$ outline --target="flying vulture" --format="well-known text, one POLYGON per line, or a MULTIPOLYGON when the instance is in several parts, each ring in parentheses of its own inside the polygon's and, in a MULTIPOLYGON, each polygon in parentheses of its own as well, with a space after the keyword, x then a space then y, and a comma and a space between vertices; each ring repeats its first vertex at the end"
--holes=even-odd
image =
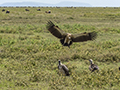
POLYGON ((51 33, 53 35, 59 39, 60 39, 60 41, 63 46, 67 46, 70 47, 70 45, 74 42, 82 42, 90 40, 94 40, 97 36, 97 33, 95 31, 87 33, 86 32, 78 34, 73 34, 67 33, 63 31, 57 26, 56 26, 51 22, 53 21, 48 21, 47 26, 47 28, 51 33))
POLYGON ((93 64, 93 60, 91 59, 89 60, 91 65, 89 66, 89 70, 92 72, 96 70, 100 71, 99 70, 99 67, 97 65, 93 64))
POLYGON ((63 65, 59 59, 58 64, 59 62, 58 67, 60 73, 66 76, 70 76, 69 71, 69 70, 64 64, 63 65))

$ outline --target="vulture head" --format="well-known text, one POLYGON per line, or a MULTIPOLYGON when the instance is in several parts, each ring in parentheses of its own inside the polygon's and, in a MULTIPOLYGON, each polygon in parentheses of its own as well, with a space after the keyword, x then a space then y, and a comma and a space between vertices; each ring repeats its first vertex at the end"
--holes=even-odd
POLYGON ((69 48, 71 44, 72 45, 73 42, 82 42, 90 40, 92 40, 96 39, 97 35, 97 33, 95 31, 91 32, 86 33, 88 32, 86 32, 77 34, 73 34, 67 33, 62 30, 57 26, 54 25, 52 21, 48 21, 46 28, 47 28, 50 33, 59 39, 60 39, 60 41, 63 46, 68 46, 69 48))

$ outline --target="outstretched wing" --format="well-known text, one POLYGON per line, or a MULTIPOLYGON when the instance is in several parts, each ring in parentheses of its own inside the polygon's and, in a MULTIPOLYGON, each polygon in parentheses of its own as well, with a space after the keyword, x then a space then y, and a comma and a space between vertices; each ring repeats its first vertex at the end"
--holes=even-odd
POLYGON ((90 40, 92 40, 96 39, 97 35, 98 34, 94 31, 92 32, 87 33, 85 32, 86 33, 77 34, 73 34, 72 37, 72 41, 75 42, 82 42, 90 40))
POLYGON ((47 28, 51 33, 52 34, 56 37, 60 39, 65 37, 67 34, 68 33, 66 33, 59 28, 59 27, 54 25, 51 21, 48 21, 46 28, 47 26, 47 28))

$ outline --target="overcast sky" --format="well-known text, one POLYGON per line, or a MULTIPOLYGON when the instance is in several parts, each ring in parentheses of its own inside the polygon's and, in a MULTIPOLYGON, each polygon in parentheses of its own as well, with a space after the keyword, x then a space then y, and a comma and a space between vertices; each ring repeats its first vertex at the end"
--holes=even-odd
POLYGON ((8 2, 27 2, 25 1, 29 2, 27 1, 32 2, 36 2, 47 3, 54 4, 64 1, 72 1, 76 2, 87 3, 93 6, 93 7, 97 7, 95 6, 100 7, 107 7, 105 6, 112 7, 120 7, 120 0, 0 0, 0 4, 2 4, 8 2))

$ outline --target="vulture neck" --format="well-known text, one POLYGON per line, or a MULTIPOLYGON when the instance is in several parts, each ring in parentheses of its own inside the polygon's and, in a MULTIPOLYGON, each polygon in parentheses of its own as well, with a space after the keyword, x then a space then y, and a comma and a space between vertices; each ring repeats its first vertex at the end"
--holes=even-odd
POLYGON ((93 64, 91 60, 90 62, 91 66, 93 64))
POLYGON ((61 62, 59 60, 59 65, 61 65, 61 62))

